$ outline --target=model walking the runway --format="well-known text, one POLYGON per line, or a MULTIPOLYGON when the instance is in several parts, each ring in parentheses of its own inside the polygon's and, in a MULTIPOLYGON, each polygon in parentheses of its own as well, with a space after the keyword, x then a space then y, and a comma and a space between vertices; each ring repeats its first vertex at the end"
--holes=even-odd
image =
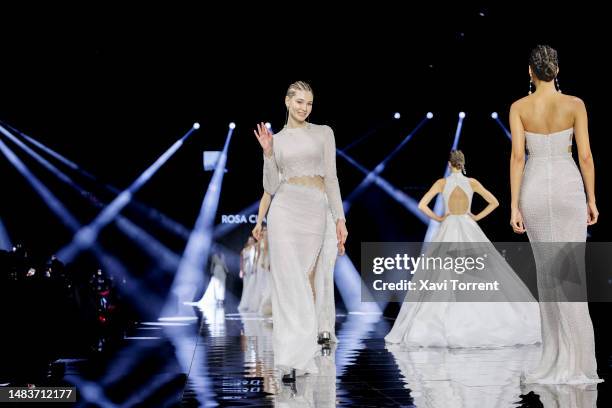
MULTIPOLYGON (((586 242, 587 226, 597 223, 598 211, 595 203, 594 166, 589 143, 586 108, 583 101, 576 97, 562 94, 558 88, 557 76, 559 71, 557 52, 549 46, 538 46, 532 51, 529 62, 530 94, 514 103, 510 111, 510 122, 512 137, 512 151, 510 165, 511 189, 511 225, 516 233, 526 232, 533 248, 536 262, 542 333, 542 356, 538 367, 523 379, 527 383, 569 384, 599 382, 595 357, 593 328, 586 301, 567 301, 566 294, 559 290, 564 282, 559 277, 559 269, 549 267, 557 262, 563 252, 554 249, 558 243, 586 242), (577 142, 580 172, 571 155, 573 136, 577 142), (528 158, 525 164, 525 148, 528 148, 528 158), (536 91, 530 92, 533 83, 536 91)), ((578 270, 585 260, 576 258, 578 270)), ((584 281, 577 283, 584 287, 584 281)))
MULTIPOLYGON (((480 252, 488 256, 485 270, 473 275, 479 280, 500 282, 500 292, 495 296, 498 301, 488 302, 477 298, 466 301, 457 300, 457 296, 446 296, 441 293, 426 292, 420 296, 409 292, 391 331, 384 339, 388 342, 410 347, 447 347, 452 348, 475 347, 502 347, 540 342, 538 306, 530 291, 485 235, 477 222, 493 211, 498 205, 497 199, 476 180, 462 175, 466 159, 461 151, 452 151, 449 159, 450 175, 435 182, 419 203, 419 208, 429 217, 442 223, 432 242, 453 243, 459 249, 459 243, 476 243, 480 252), (443 195, 446 215, 440 217, 427 206, 438 193, 443 195), (487 207, 474 216, 470 211, 473 193, 481 195, 488 203, 487 207)), ((417 282, 421 279, 443 280, 431 271, 419 269, 411 280, 417 282)), ((443 258, 449 254, 443 253, 449 247, 434 244, 427 254, 433 256, 432 251, 443 258)))
POLYGON ((287 125, 274 136, 263 124, 259 124, 255 134, 264 152, 263 186, 265 191, 273 197, 268 216, 268 234, 272 280, 273 341, 276 366, 289 373, 283 376, 283 382, 294 382, 296 373, 317 373, 314 358, 319 351, 317 343, 318 327, 316 300, 316 281, 329 271, 328 266, 334 262, 336 254, 344 252, 344 244, 348 236, 336 170, 336 153, 334 135, 330 127, 306 122, 312 110, 313 92, 307 83, 300 81, 290 85, 285 98, 288 116, 287 125), (336 244, 331 259, 325 248, 326 237, 331 231, 335 230, 336 244))

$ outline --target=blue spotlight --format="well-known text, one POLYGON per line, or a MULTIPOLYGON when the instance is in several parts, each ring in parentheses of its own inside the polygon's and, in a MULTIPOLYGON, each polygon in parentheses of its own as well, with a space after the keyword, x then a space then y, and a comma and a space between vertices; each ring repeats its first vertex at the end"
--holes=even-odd
POLYGON ((464 119, 466 115, 465 112, 463 112, 463 111, 459 113, 459 118, 463 119, 463 117, 464 119))
POLYGON ((229 128, 233 130, 234 128, 235 130, 236 124, 234 122, 230 122, 229 124, 229 128))
POLYGON ((512 138, 511 132, 508 129, 502 122, 499 118, 495 112, 496 116, 494 118, 492 113, 492 115, 493 119, 497 122, 500 127, 505 134, 508 139, 511 140, 512 138))
POLYGON ((270 122, 266 122, 265 124, 266 128, 271 129, 272 127, 270 122))
POLYGON ((1 217, 0 220, 0 250, 4 249, 8 251, 12 248, 12 244, 8 234, 2 222, 1 217))
MULTIPOLYGON (((66 208, 50 191, 39 179, 35 177, 20 159, 0 139, 0 150, 12 164, 31 185, 38 194, 43 198, 45 202, 50 208, 67 227, 73 231, 78 229, 80 225, 76 219, 66 208)), ((5 130, 0 126, 0 132, 5 130)))
POLYGON ((401 115, 399 112, 395 112, 394 115, 394 119, 400 119, 401 115))
POLYGON ((131 200, 134 195, 184 143, 189 136, 196 130, 192 126, 187 133, 178 140, 136 179, 128 188, 123 191, 105 208, 97 216, 90 224, 80 229, 74 236, 71 242, 58 252, 58 256, 66 262, 72 261, 77 254, 83 249, 89 247, 96 239, 102 229, 116 218, 116 217, 131 200))
POLYGON ((434 115, 433 114, 432 112, 428 112, 426 116, 428 119, 432 119, 434 115))
POLYGON ((227 159, 227 154, 233 131, 232 122, 229 129, 223 149, 203 199, 199 215, 185 247, 178 269, 171 287, 171 291, 175 296, 174 300, 170 297, 162 312, 162 316, 166 317, 176 314, 177 307, 192 301, 198 287, 202 287, 203 279, 202 269, 204 270, 211 249, 214 229, 214 222, 218 207, 221 190, 227 159), (179 304, 173 304, 176 300, 179 304))
POLYGON ((491 118, 494 119, 498 119, 498 114, 497 112, 493 112, 492 114, 491 112, 491 118))
POLYGON ((416 216, 418 218, 426 224, 429 220, 418 208, 418 202, 407 195, 402 191, 393 186, 379 175, 384 169, 387 163, 401 150, 404 145, 410 141, 413 136, 427 120, 423 119, 407 137, 383 160, 371 171, 360 164, 341 150, 337 150, 337 154, 345 159, 364 174, 365 176, 361 182, 346 198, 343 203, 345 214, 349 211, 351 206, 355 199, 373 183, 380 187, 384 191, 393 199, 416 216))
MULTIPOLYGON (((155 295, 151 293, 139 282, 134 279, 128 277, 128 273, 125 267, 115 258, 105 253, 99 245, 95 244, 90 248, 104 268, 115 277, 118 282, 124 282, 123 288, 125 296, 133 300, 136 307, 142 312, 149 311, 151 307, 157 307, 156 303, 158 300, 155 295)), ((21 174, 49 208, 69 230, 74 231, 80 230, 81 226, 77 220, 68 210, 64 205, 25 165, 8 147, 0 138, 0 151, 19 172, 21 174)), ((0 126, 0 131, 6 135, 8 132, 4 127, 0 126)), ((66 262, 64 259, 58 256, 62 261, 66 262)))
MULTIPOLYGON (((133 199, 131 203, 138 211, 156 222, 167 230, 187 240, 189 233, 188 229, 159 211, 133 199)), ((100 183, 95 176, 82 169, 75 163, 69 160, 55 151, 9 125, 5 125, 35 146, 56 159, 65 165, 76 171, 87 179, 100 183)), ((47 161, 41 158, 38 161, 61 178, 64 179, 68 176, 56 169, 57 171, 50 168, 47 161)), ((117 188, 111 185, 101 183, 102 187, 111 193, 118 195, 121 191, 117 188)), ((14 143, 19 144, 15 139, 11 139, 14 143)), ((25 150, 28 147, 19 145, 25 150)), ((32 151, 31 155, 36 154, 32 151)))
POLYGON ((200 124, 197 122, 196 121, 193 125, 193 129, 197 129, 196 130, 200 128, 200 124))

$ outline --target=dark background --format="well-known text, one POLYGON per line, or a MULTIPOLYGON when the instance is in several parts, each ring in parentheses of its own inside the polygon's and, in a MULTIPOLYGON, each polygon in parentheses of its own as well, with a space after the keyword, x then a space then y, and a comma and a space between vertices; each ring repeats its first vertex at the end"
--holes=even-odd
MULTIPOLYGON (((261 152, 251 130, 258 121, 270 121, 277 130, 285 120, 283 99, 288 84, 296 80, 310 81, 316 94, 311 122, 331 125, 334 131, 339 149, 372 131, 371 136, 346 152, 369 169, 375 167, 417 124, 429 110, 435 115, 389 164, 381 176, 417 200, 444 171, 460 111, 467 112, 459 145, 466 155, 468 175, 481 181, 501 202, 500 208, 480 223, 492 242, 527 239, 513 234, 509 226, 509 164, 510 142, 490 115, 495 110, 506 125, 510 103, 528 93, 527 59, 531 48, 543 42, 557 48, 560 58, 560 82, 563 92, 583 98, 589 111, 591 143, 596 167, 597 202, 601 213, 600 223, 590 230, 592 240, 608 241, 609 175, 607 123, 609 84, 606 78, 609 37, 594 8, 541 10, 484 6, 444 6, 440 4, 421 8, 403 5, 377 9, 355 8, 342 13, 329 10, 288 10, 285 16, 273 16, 270 10, 245 10, 249 16, 238 15, 237 10, 169 10, 160 7, 128 11, 99 6, 98 10, 54 9, 53 17, 44 10, 12 16, 2 35, 2 79, 0 119, 53 148, 108 183, 125 188, 197 120, 202 126, 135 197, 192 228, 211 174, 202 170, 202 150, 221 150, 230 120, 237 124, 230 148, 217 219, 223 214, 234 214, 261 197, 261 152), (400 121, 391 119, 396 110, 402 114, 400 121)), ((44 257, 63 246, 72 237, 4 157, 0 159, 1 192, 0 216, 14 242, 24 242, 44 257)), ((360 241, 422 241, 426 226, 374 185, 357 199, 348 215, 348 254, 357 260, 360 241)), ((60 183, 3 137, 42 181, 61 199, 83 224, 97 213, 86 201, 60 183)), ((100 237, 110 250, 132 260, 142 256, 110 226, 100 237)), ((343 196, 347 197, 364 176, 338 156, 338 172, 343 196)), ((247 223, 222 241, 229 248, 239 250, 253 226, 247 223)), ((155 231, 156 237, 181 255, 185 242, 155 231)), ((89 189, 104 200, 111 199, 92 183, 89 189)), ((477 199, 473 211, 481 209, 484 201, 477 199)))
MULTIPOLYGON (((370 135, 346 152, 367 168, 374 169, 430 111, 435 114, 389 164, 381 176, 418 201, 436 179, 443 176, 460 111, 466 112, 459 148, 465 153, 468 176, 476 178, 500 200, 500 207, 479 223, 491 241, 527 240, 512 233, 509 223, 509 140, 490 115, 497 111, 506 127, 510 103, 528 94, 528 54, 536 44, 549 44, 559 51, 561 89, 584 100, 590 117, 590 140, 596 168, 596 195, 601 221, 589 230, 592 241, 610 241, 609 94, 609 58, 610 40, 608 14, 583 2, 566 6, 543 2, 505 6, 433 3, 427 6, 389 3, 321 7, 311 3, 241 5, 236 2, 226 6, 208 3, 200 8, 136 5, 132 9, 108 3, 93 3, 85 6, 27 6, 17 12, 2 6, 0 30, 0 121, 16 128, 56 150, 105 182, 124 189, 197 121, 202 126, 137 194, 136 199, 162 211, 191 230, 212 173, 203 171, 202 151, 222 149, 230 120, 237 124, 230 147, 217 217, 238 212, 261 197, 262 156, 252 131, 258 121, 268 121, 278 130, 286 120, 283 99, 290 82, 308 80, 316 92, 311 122, 333 127, 339 149, 370 135), (392 120, 394 112, 401 112, 401 120, 392 120)), ((73 237, 5 157, 0 155, 0 218, 13 242, 22 242, 41 263, 73 237)), ((21 365, 31 344, 57 344, 66 349, 88 342, 88 327, 70 327, 72 319, 59 325, 51 302, 28 289, 21 292, 7 286, 0 297, 12 323, 4 323, 15 366, 21 365)), ((361 241, 422 241, 427 227, 374 185, 356 200, 346 218, 350 235, 346 252, 357 268, 361 241)), ((127 265, 132 276, 145 280, 148 287, 163 296, 171 283, 171 273, 159 278, 159 268, 111 225, 99 237, 104 247, 127 265)), ((36 176, 68 207, 82 224, 88 224, 99 211, 56 179, 1 134, 0 139, 15 151, 36 176)), ((595 329, 599 368, 609 371, 609 303, 591 303, 590 309, 595 329)), ((128 208, 123 213, 181 256, 186 241, 163 232, 128 208)), ((364 176, 339 156, 337 166, 342 194, 346 198, 364 176)), ((240 251, 253 225, 245 223, 220 242, 231 250, 240 251)), ((114 198, 94 183, 88 182, 59 164, 105 203, 114 198)), ((241 282, 234 267, 228 280, 228 291, 239 298, 241 282)), ((384 315, 394 318, 400 305, 390 303, 384 315)), ((482 199, 474 199, 474 213, 485 205, 482 199)))

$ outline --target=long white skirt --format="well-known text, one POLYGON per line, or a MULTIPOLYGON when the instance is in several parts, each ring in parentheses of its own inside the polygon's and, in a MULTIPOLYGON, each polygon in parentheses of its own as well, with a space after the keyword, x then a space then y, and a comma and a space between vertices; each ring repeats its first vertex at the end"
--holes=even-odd
MULTIPOLYGON (((389 343, 397 343, 412 347, 448 347, 452 348, 473 347, 500 347, 525 344, 533 344, 541 341, 538 304, 531 295, 528 289, 490 242, 478 225, 469 215, 450 215, 443 221, 433 242, 472 242, 482 244, 484 252, 490 254, 487 264, 487 279, 501 282, 502 291, 514 294, 508 298, 532 300, 523 302, 450 302, 436 299, 437 294, 426 294, 420 299, 412 300, 412 293, 408 293, 392 329, 385 339, 389 343)), ((420 270, 412 277, 418 281, 422 274, 431 273, 420 270)))
MULTIPOLYGON (((337 251, 331 250, 331 244, 336 248, 335 238, 331 239, 329 208, 325 193, 315 188, 283 183, 273 198, 268 216, 268 233, 272 287, 273 342, 274 347, 275 365, 282 369, 294 368, 302 372, 316 373, 318 370, 314 360, 320 349, 317 343, 317 336, 320 329, 318 314, 328 322, 325 329, 333 332, 332 314, 335 321, 335 309, 329 305, 330 280, 333 267, 337 251), (312 288, 309 279, 309 273, 314 270, 315 276, 315 292, 318 286, 322 292, 320 298, 325 305, 316 306, 312 288)), ((333 279, 331 289, 333 305, 333 279)))

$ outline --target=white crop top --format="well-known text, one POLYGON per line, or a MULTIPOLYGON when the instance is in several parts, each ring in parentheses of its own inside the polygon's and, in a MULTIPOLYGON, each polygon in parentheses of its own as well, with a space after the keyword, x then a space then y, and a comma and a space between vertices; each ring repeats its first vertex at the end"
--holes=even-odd
POLYGON ((334 135, 330 126, 309 124, 299 128, 284 128, 273 136, 273 155, 269 158, 264 155, 263 182, 264 190, 273 196, 281 183, 294 177, 311 176, 320 176, 324 178, 325 190, 334 220, 345 219, 339 185, 336 170, 336 151, 334 135))

